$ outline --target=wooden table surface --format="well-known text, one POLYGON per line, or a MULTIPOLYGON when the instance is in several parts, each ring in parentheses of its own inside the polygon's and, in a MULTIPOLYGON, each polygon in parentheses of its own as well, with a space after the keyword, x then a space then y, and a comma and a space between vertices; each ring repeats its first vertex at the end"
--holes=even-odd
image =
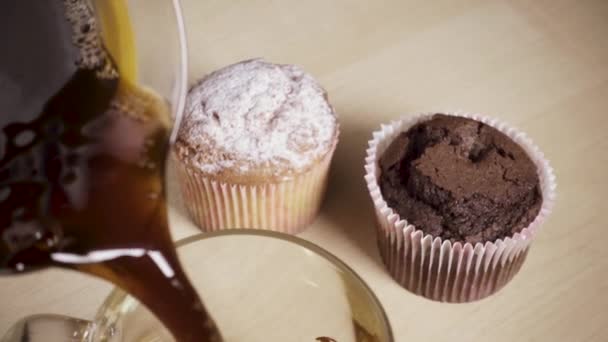
MULTIPOLYGON (((607 214, 608 171, 608 0, 513 0, 509 1, 467 0, 401 0, 387 1, 351 0, 263 1, 241 0, 183 0, 190 45, 190 76, 194 79, 218 67, 247 58, 262 57, 275 62, 299 64, 316 76, 328 91, 341 119, 342 134, 333 164, 328 194, 318 220, 301 236, 315 242, 339 256, 361 274, 380 298, 389 316, 397 341, 608 341, 608 239, 607 214), (362 178, 364 151, 371 132, 381 123, 410 113, 445 109, 479 112, 498 117, 527 132, 551 160, 558 177, 558 199, 555 211, 533 245, 523 269, 507 287, 491 298, 472 304, 453 305, 436 303, 415 296, 400 288, 385 272, 376 249, 373 212, 362 178)), ((90 319, 111 285, 79 274, 50 270, 26 276, 0 279, 0 332, 18 318, 31 313, 61 313, 90 319)), ((176 238, 197 232, 183 214, 174 179, 170 179, 171 219, 176 238)))

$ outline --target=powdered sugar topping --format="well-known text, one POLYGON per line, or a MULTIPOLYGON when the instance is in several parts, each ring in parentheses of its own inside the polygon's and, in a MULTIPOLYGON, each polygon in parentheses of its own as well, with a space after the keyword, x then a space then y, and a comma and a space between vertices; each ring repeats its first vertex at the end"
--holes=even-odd
POLYGON ((337 123, 333 108, 328 103, 325 91, 312 77, 297 66, 273 64, 257 59, 232 65, 210 74, 193 87, 188 96, 184 121, 180 129, 177 150, 183 160, 207 173, 213 174, 227 170, 240 174, 247 174, 252 168, 269 167, 275 175, 290 170, 303 170, 326 154, 331 148, 336 135, 337 123))

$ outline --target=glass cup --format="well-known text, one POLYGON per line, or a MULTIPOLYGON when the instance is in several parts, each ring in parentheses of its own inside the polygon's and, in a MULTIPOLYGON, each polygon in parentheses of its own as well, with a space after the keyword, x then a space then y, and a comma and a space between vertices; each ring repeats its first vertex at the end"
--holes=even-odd
MULTIPOLYGON (((316 245, 296 237, 268 231, 235 229, 193 236, 178 242, 178 254, 187 274, 215 319, 226 341, 288 341, 391 342, 393 338, 387 318, 378 300, 361 278, 350 268, 334 256, 316 245)), ((54 316, 34 316, 18 322, 4 338, 3 342, 23 341, 21 337, 28 335, 28 341, 84 341, 90 342, 173 341, 171 335, 163 326, 143 305, 120 289, 116 289, 108 297, 93 322, 54 316), (72 336, 70 340, 66 340, 64 336, 72 336)))

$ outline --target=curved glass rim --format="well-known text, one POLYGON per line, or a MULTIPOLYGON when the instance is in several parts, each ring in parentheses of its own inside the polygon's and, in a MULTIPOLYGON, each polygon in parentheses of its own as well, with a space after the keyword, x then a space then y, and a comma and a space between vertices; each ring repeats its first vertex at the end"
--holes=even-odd
MULTIPOLYGON (((383 329, 385 330, 390 341, 394 341, 394 337, 390 322, 384 308, 376 295, 371 288, 358 273, 332 253, 310 241, 295 236, 273 231, 257 229, 247 229, 237 228, 203 233, 199 233, 179 240, 175 242, 176 248, 192 244, 207 239, 237 235, 242 236, 254 236, 270 238, 285 241, 296 244, 300 247, 310 251, 323 258, 356 281, 368 295, 380 313, 382 320, 383 329)), ((109 295, 105 299, 96 316, 102 315, 104 310, 112 304, 120 301, 129 294, 116 286, 109 295)))
POLYGON ((179 43, 180 62, 178 66, 179 70, 177 72, 176 84, 174 90, 175 92, 173 96, 175 102, 173 105, 174 116, 175 114, 172 130, 170 137, 170 144, 174 143, 177 137, 183 116, 186 101, 188 77, 188 50, 186 34, 185 23, 181 6, 180 0, 171 0, 175 17, 179 43))

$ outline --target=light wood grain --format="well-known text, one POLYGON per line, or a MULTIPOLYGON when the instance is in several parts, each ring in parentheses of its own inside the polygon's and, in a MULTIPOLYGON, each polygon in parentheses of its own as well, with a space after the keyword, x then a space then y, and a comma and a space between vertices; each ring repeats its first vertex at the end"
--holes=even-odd
MULTIPOLYGON (((364 277, 384 304, 398 341, 604 341, 608 340, 608 229, 606 221, 608 181, 608 1, 546 0, 529 1, 443 0, 428 1, 310 0, 306 1, 192 0, 183 1, 188 28, 191 60, 190 75, 192 80, 218 67, 247 58, 262 56, 274 62, 301 64, 321 81, 340 115, 342 134, 333 165, 329 191, 320 217, 302 237, 314 241, 339 256, 364 277), (371 133, 379 124, 409 113, 441 109, 462 110, 493 115, 527 132, 546 154, 557 171, 558 199, 555 211, 534 244, 523 269, 506 288, 493 297, 477 303, 460 305, 439 304, 411 295, 393 282, 384 270, 377 253, 371 205, 362 180, 364 150, 371 133)), ((54 312, 90 318, 110 287, 104 283, 81 275, 53 270, 17 278, 0 278, 0 332, 6 329, 17 317, 37 312, 54 312)), ((172 221, 177 238, 196 231, 183 215, 179 198, 172 184, 172 221)))

